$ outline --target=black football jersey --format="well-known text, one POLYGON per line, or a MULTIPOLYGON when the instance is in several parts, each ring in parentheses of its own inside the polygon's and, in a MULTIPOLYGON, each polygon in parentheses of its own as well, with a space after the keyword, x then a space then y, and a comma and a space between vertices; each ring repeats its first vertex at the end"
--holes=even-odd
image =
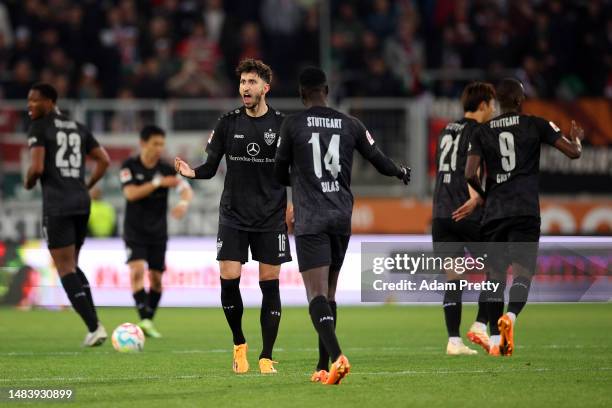
POLYGON ((99 145, 89 130, 83 125, 63 115, 55 113, 50 114, 33 121, 28 132, 28 144, 30 148, 37 146, 45 148, 44 170, 41 179, 43 198, 43 215, 58 216, 81 214, 87 214, 90 210, 90 198, 85 182, 85 163, 86 155, 99 145))
MULTIPOLYGON (((465 167, 467 159, 467 152, 471 135, 479 126, 478 122, 472 119, 463 118, 458 121, 449 123, 440 134, 438 139, 436 159, 437 173, 433 201, 433 218, 452 218, 452 213, 469 199, 469 193, 465 176, 465 167)), ((481 216, 481 209, 477 208, 467 219, 478 222, 481 216)))
POLYGON ((290 172, 295 222, 295 235, 315 234, 323 232, 334 234, 349 235, 351 231, 351 220, 353 205, 353 196, 350 188, 353 157, 354 150, 358 150, 367 160, 375 150, 375 141, 360 121, 328 107, 317 106, 287 117, 281 130, 281 136, 277 159, 290 163, 290 172))
MULTIPOLYGON (((139 200, 133 201, 126 201, 126 207, 124 221, 124 240, 142 243, 159 243, 167 240, 168 188, 159 187, 149 195, 139 200)), ((154 167, 148 168, 144 166, 138 155, 126 160, 122 165, 120 172, 120 180, 123 187, 130 185, 139 185, 150 182, 155 178, 167 176, 176 175, 174 167, 160 159, 154 167)))
POLYGON ((539 168, 540 146, 543 142, 554 146, 555 141, 563 135, 554 123, 539 117, 510 112, 501 115, 482 125, 473 135, 468 151, 468 155, 478 155, 484 159, 486 171, 486 186, 487 194, 482 222, 485 223, 492 220, 517 216, 540 216, 539 203, 539 168))
POLYGON ((265 115, 258 117, 248 116, 243 107, 223 115, 218 122, 212 134, 206 149, 207 153, 213 152, 220 157, 225 155, 227 166, 223 192, 221 198, 219 224, 246 231, 282 231, 286 230, 285 215, 287 202, 286 187, 277 182, 274 175, 274 163, 277 146, 277 141, 284 115, 270 107, 265 115))

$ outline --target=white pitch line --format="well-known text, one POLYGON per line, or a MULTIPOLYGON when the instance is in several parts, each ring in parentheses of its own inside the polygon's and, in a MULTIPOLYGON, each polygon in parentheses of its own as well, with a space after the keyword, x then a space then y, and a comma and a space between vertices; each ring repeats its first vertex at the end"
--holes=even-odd
MULTIPOLYGON (((598 367, 594 368, 569 368, 565 369, 549 368, 526 368, 504 369, 448 370, 418 370, 363 372, 351 372, 350 376, 408 376, 431 375, 483 374, 501 374, 519 372, 527 373, 532 372, 549 372, 553 373, 564 372, 599 371, 612 371, 612 367, 598 367)), ((237 376, 228 372, 227 375, 204 374, 200 375, 158 376, 105 377, 39 377, 19 379, 0 379, 0 383, 41 382, 61 381, 64 382, 93 382, 95 383, 102 382, 135 381, 142 380, 148 381, 159 380, 186 380, 210 378, 235 378, 240 379, 258 377, 263 378, 266 377, 255 373, 237 376)), ((309 377, 311 373, 280 373, 279 377, 298 377, 302 378, 309 377)))
MULTIPOLYGON (((25 351, 23 352, 10 352, 0 353, 0 356, 10 357, 33 356, 70 356, 93 355, 100 355, 113 354, 113 351, 75 351, 39 352, 25 351)), ((379 351, 399 352, 403 351, 414 352, 437 352, 444 349, 444 345, 439 346, 407 347, 354 347, 344 348, 348 352, 379 351)), ((602 345, 559 344, 549 344, 547 345, 517 345, 516 348, 521 350, 538 349, 593 349, 610 348, 602 345)), ((162 351, 174 354, 196 354, 219 353, 229 353, 232 349, 189 349, 187 350, 178 350, 162 351)), ((277 348, 273 350, 276 352, 313 352, 318 351, 318 348, 310 347, 312 348, 292 348, 288 349, 282 348, 277 348)), ((154 353, 159 355, 159 352, 154 353)))

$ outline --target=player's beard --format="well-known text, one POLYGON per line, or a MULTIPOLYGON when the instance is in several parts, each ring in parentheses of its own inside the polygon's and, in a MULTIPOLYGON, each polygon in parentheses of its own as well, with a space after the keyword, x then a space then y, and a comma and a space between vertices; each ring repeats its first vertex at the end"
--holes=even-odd
POLYGON ((250 96, 251 98, 251 102, 252 103, 248 104, 243 100, 243 102, 245 106, 248 110, 256 111, 261 101, 261 95, 255 95, 251 94, 250 96))

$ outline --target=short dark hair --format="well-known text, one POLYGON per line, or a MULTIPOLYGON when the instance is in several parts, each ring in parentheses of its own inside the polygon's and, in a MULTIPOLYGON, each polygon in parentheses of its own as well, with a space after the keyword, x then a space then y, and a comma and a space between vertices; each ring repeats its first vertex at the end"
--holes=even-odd
POLYGON ((305 91, 311 91, 323 89, 327 86, 327 77, 321 68, 313 67, 307 67, 302 70, 299 77, 300 87, 305 91))
POLYGON ((464 89, 461 98, 461 103, 462 103, 464 112, 476 112, 481 102, 488 103, 497 96, 494 87, 489 83, 476 81, 467 85, 464 89))
POLYGON ((50 100, 55 104, 57 102, 58 96, 57 91, 50 83, 39 82, 32 85, 30 89, 37 91, 44 97, 50 100))
POLYGON ((512 78, 505 78, 498 83, 496 91, 498 100, 500 105, 500 108, 505 111, 512 110, 520 110, 523 100, 525 99, 524 90, 522 83, 516 79, 512 78))
POLYGON ((161 128, 155 125, 147 125, 142 128, 142 129, 140 133, 140 140, 147 142, 153 135, 160 135, 165 138, 165 131, 161 128))
POLYGON ((259 60, 251 58, 247 58, 242 60, 237 66, 235 71, 237 76, 240 77, 244 73, 249 73, 254 72, 264 81, 269 84, 272 82, 272 69, 266 64, 259 60))

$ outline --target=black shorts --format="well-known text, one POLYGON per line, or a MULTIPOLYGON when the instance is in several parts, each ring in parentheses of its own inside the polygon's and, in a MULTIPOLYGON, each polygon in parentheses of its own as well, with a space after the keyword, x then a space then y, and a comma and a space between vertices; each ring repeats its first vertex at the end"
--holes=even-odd
POLYGON ((432 237, 434 252, 439 256, 461 257, 465 255, 465 249, 474 257, 481 256, 483 249, 480 228, 480 223, 473 221, 464 219, 457 222, 449 218, 434 218, 432 222, 432 237))
POLYGON ((481 231, 484 240, 489 243, 487 251, 493 272, 504 273, 510 264, 515 263, 519 264, 525 268, 533 274, 535 270, 539 245, 540 231, 540 218, 532 216, 517 216, 493 220, 488 222, 481 227, 481 231))
POLYGON ((162 272, 165 270, 165 258, 167 242, 153 243, 140 243, 132 241, 125 241, 127 256, 127 262, 142 260, 146 261, 149 269, 162 272))
POLYGON ((73 245, 78 249, 83 245, 86 236, 89 217, 89 213, 85 214, 60 216, 43 216, 43 235, 47 242, 49 249, 61 248, 73 245))
POLYGON ((248 253, 250 248, 253 260, 266 264, 273 265, 279 265, 283 263, 291 261, 291 254, 287 231, 263 232, 246 231, 223 225, 219 225, 217 240, 217 260, 222 261, 226 260, 244 263, 248 262, 248 253))
POLYGON ((319 267, 328 266, 334 270, 339 270, 343 263, 350 239, 350 235, 340 235, 323 233, 318 234, 300 235, 295 238, 299 268, 300 272, 319 267))

